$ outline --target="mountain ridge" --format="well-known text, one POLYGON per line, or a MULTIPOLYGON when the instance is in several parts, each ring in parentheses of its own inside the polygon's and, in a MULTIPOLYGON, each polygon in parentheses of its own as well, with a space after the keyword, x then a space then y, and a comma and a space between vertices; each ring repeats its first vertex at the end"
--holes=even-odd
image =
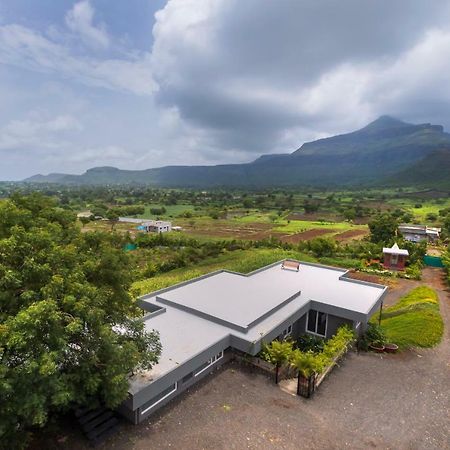
MULTIPOLYGON (((60 174, 38 175, 28 178, 23 182, 46 183, 79 184, 145 184, 164 187, 232 187, 300 186, 304 185, 331 186, 371 185, 385 183, 390 184, 397 173, 406 181, 405 170, 418 164, 430 154, 450 148, 450 134, 446 133, 441 125, 432 125, 431 123, 411 124, 389 116, 382 116, 360 129, 352 132, 329 137, 305 143, 292 153, 272 154, 262 155, 250 163, 207 166, 168 166, 139 170, 124 170, 108 166, 94 167, 79 175, 60 174)), ((427 167, 431 170, 441 170, 435 165, 428 162, 427 167)), ((433 177, 427 176, 428 182, 432 183, 433 177)))

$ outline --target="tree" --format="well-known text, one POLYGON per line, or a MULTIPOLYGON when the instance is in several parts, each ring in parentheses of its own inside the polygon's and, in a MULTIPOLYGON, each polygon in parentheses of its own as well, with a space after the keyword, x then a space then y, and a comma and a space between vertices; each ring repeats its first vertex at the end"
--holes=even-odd
POLYGON ((82 216, 78 218, 82 224, 83 229, 85 225, 91 221, 90 217, 82 216))
POLYGON ((108 209, 106 216, 109 221, 110 221, 111 225, 111 230, 113 231, 116 224, 119 220, 119 213, 114 209, 110 209, 109 211, 108 209))
POLYGON ((114 234, 102 233, 81 233, 76 224, 76 215, 59 208, 48 198, 34 194, 27 197, 14 196, 0 205, 0 442, 8 442, 9 448, 24 447, 31 427, 43 426, 50 417, 77 406, 104 404, 109 407, 115 407, 127 397, 129 374, 136 370, 149 369, 157 362, 161 350, 158 333, 145 331, 143 322, 137 318, 140 312, 128 291, 132 281, 129 269, 129 256, 122 250, 123 238, 114 234))
POLYGON ((293 343, 290 341, 282 341, 274 340, 268 345, 264 346, 263 350, 264 358, 268 361, 275 365, 275 383, 278 384, 279 373, 279 369, 282 364, 288 361, 291 355, 292 351, 293 343))
POLYGON ((328 238, 324 238, 318 237, 320 238, 315 238, 311 240, 308 244, 310 249, 314 254, 314 255, 318 257, 331 256, 335 253, 337 247, 336 242, 332 239, 328 238))
POLYGON ((393 215, 387 213, 383 213, 375 216, 368 224, 370 231, 370 238, 372 242, 377 243, 388 243, 392 241, 396 236, 397 228, 399 224, 397 220, 393 215))

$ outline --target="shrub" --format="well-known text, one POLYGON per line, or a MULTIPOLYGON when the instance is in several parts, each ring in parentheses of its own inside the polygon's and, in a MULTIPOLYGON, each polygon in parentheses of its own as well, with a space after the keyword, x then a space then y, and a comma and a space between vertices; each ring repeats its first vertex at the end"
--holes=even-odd
POLYGON ((386 343, 386 337, 384 332, 382 328, 377 324, 370 322, 366 331, 363 336, 359 339, 358 344, 358 349, 361 350, 366 351, 369 349, 369 345, 374 344, 382 346, 386 343))
POLYGON ((296 348, 304 352, 311 351, 314 353, 318 353, 323 351, 324 344, 324 340, 318 337, 313 336, 308 334, 303 334, 305 335, 300 336, 296 342, 296 348))

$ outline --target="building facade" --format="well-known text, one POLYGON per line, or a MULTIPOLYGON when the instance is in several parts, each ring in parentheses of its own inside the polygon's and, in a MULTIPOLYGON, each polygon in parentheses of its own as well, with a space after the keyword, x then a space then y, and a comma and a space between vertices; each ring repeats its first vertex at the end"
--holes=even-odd
POLYGON ((383 248, 383 265, 386 269, 393 270, 404 270, 409 253, 407 249, 400 249, 396 243, 390 248, 383 248))
POLYGON ((359 333, 364 331, 371 316, 380 308, 387 288, 381 285, 350 279, 346 270, 309 263, 280 261, 246 275, 228 271, 219 271, 151 293, 140 298, 139 304, 146 313, 143 319, 147 330, 157 330, 160 334, 162 352, 159 362, 151 370, 134 375, 131 379, 128 399, 121 405, 120 412, 132 422, 138 424, 175 397, 232 357, 235 350, 254 356, 261 350, 263 343, 268 343, 277 338, 296 337, 306 333, 325 338, 333 337, 339 326, 347 324, 359 333))

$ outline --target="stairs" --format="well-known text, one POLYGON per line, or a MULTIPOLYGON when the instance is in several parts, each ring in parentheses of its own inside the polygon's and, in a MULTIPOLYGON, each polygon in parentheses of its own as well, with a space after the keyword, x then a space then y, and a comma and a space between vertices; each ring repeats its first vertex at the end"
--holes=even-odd
POLYGON ((102 407, 94 409, 90 408, 83 408, 75 411, 75 415, 79 424, 82 429, 85 436, 90 442, 92 446, 96 446, 104 441, 118 430, 118 425, 120 421, 116 415, 116 413, 109 409, 102 407))

